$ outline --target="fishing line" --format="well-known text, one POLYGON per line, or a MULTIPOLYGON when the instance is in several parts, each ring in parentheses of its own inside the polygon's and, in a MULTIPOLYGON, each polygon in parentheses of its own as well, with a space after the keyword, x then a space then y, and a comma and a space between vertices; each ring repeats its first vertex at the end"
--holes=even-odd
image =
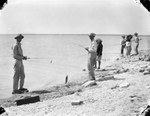
POLYGON ((26 59, 53 59, 50 57, 29 57, 26 59))
POLYGON ((77 45, 85 49, 86 48, 82 45, 77 43, 69 43, 67 44, 72 44, 77 45))
MULTIPOLYGON (((50 57, 30 57, 27 59, 31 59, 33 62, 33 60, 46 59, 45 63, 44 61, 43 64, 50 64, 51 62, 51 65, 57 65, 61 66, 60 63, 60 61, 69 59, 68 57, 62 58, 60 58, 60 60, 55 61, 57 60, 52 60, 52 58, 50 57), (49 61, 46 61, 48 60, 49 58, 49 61)), ((71 57, 72 61, 74 59, 76 59, 82 56, 86 55, 87 54, 82 54, 78 56, 71 57)), ((77 43, 69 43, 67 44, 72 44, 76 45, 85 49, 86 48, 82 45, 77 43)), ((74 67, 78 68, 78 66, 69 65, 63 64, 63 66, 74 67)), ((111 59, 101 59, 104 61, 106 61, 107 60, 107 61, 111 59)), ((115 45, 120 45, 118 44, 112 44, 115 45)), ((38 63, 42 63, 41 61, 38 63)), ((67 56, 66 53, 65 56, 67 56)), ((103 53, 106 54, 108 53, 103 53)), ((111 44, 110 46, 112 46, 111 44)), ((109 52, 108 54, 110 54, 109 52)), ((61 53, 62 53, 62 52, 61 51, 61 53)), ((112 52, 112 54, 113 54, 113 53, 112 52)))
MULTIPOLYGON (((70 65, 62 64, 61 66, 61 63, 57 62, 50 60, 52 61, 42 62, 38 62, 39 63, 37 64, 49 65, 50 66, 49 64, 51 64, 51 66, 57 66, 62 67, 69 67, 80 68, 78 66, 70 65)), ((38 61, 31 61, 36 63, 38 63, 36 62, 38 61)), ((29 61, 29 60, 28 59, 28 61, 29 61)))
POLYGON ((85 49, 85 47, 81 45, 76 43, 71 43, 77 45, 85 49))

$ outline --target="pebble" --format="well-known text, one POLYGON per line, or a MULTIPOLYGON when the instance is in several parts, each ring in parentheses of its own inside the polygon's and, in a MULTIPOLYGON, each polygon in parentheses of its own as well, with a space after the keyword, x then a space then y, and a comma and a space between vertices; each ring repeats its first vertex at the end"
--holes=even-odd
POLYGON ((127 82, 125 82, 121 84, 120 83, 119 87, 124 88, 130 87, 128 86, 131 85, 127 82))
POLYGON ((144 72, 144 69, 139 69, 139 72, 144 72))
POLYGON ((150 74, 150 72, 145 70, 143 73, 145 75, 150 74))
POLYGON ((79 105, 83 104, 83 101, 81 100, 75 100, 71 102, 71 105, 79 105))
POLYGON ((150 89, 150 86, 148 84, 146 88, 146 89, 150 89))
POLYGON ((115 89, 119 87, 118 85, 114 85, 116 86, 111 87, 111 89, 115 89))

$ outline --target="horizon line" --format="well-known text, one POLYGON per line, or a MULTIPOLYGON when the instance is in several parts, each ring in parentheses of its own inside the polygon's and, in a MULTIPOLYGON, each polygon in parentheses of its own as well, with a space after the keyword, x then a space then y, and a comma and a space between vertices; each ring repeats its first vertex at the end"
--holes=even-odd
MULTIPOLYGON (((8 34, 4 33, 0 33, 0 35, 16 35, 20 34, 29 35, 89 35, 89 33, 87 34, 65 34, 67 33, 63 34, 58 34, 54 33, 56 34, 42 33, 10 33, 8 34)), ((107 35, 112 36, 116 36, 129 35, 129 34, 134 35, 130 33, 128 34, 101 34, 97 33, 99 34, 96 33, 97 36, 109 36, 107 35)), ((150 34, 139 34, 139 36, 150 36, 150 34)))

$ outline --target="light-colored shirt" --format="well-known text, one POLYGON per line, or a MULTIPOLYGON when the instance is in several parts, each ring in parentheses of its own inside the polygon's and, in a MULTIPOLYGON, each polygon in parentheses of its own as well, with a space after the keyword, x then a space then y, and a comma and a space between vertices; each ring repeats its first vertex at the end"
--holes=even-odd
POLYGON ((133 40, 135 43, 139 43, 139 37, 137 37, 135 36, 133 40))
POLYGON ((21 47, 21 43, 17 42, 12 46, 13 54, 13 58, 17 60, 22 60, 23 58, 23 51, 21 47))
POLYGON ((132 44, 131 42, 127 41, 126 42, 126 47, 133 45, 132 44))
POLYGON ((97 44, 95 40, 91 41, 91 42, 89 46, 89 52, 95 52, 96 54, 97 48, 97 44))

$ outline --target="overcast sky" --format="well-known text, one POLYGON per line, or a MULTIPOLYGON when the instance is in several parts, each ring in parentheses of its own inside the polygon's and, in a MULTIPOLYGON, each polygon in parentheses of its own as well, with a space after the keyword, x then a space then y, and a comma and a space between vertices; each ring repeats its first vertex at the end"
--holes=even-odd
POLYGON ((0 20, 0 33, 8 33, 6 34, 15 33, 37 33, 60 34, 85 34, 93 32, 100 34, 125 34, 137 32, 140 34, 150 34, 150 14, 143 6, 138 4, 133 0, 9 0, 8 5, 1 11, 0 20))

